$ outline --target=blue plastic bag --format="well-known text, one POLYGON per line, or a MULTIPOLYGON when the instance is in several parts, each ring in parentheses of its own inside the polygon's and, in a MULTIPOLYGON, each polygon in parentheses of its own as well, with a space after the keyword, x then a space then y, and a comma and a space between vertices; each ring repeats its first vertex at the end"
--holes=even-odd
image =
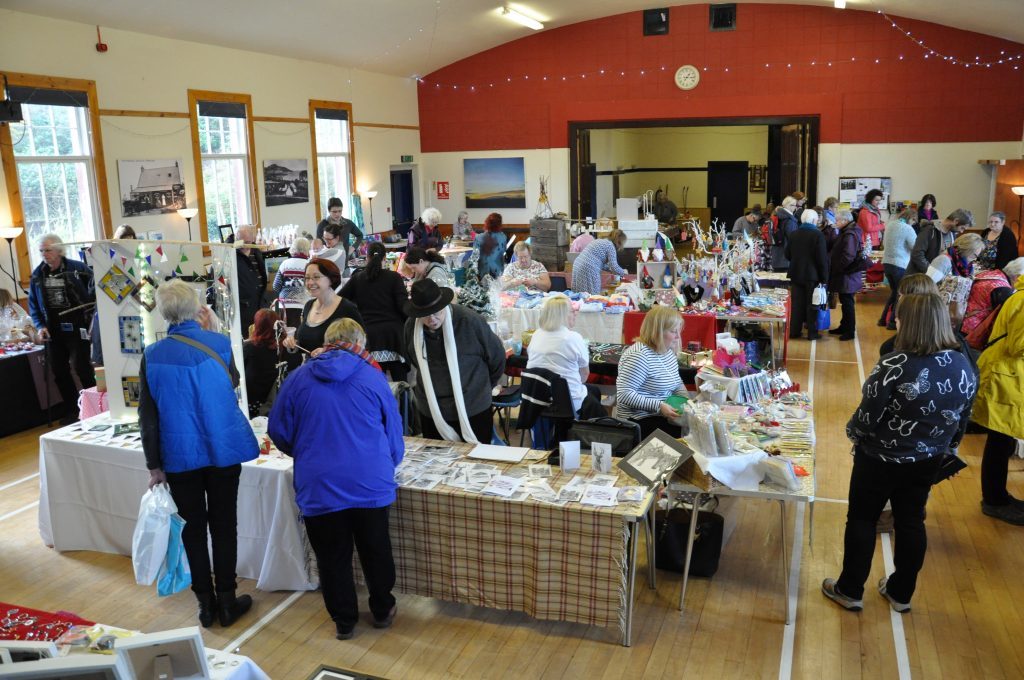
POLYGON ((824 331, 829 329, 831 324, 830 315, 830 309, 826 306, 818 309, 816 323, 817 321, 816 331, 824 331))
POLYGON ((170 516, 170 529, 166 557, 158 576, 158 596, 165 596, 177 593, 191 585, 191 575, 182 540, 182 531, 186 522, 177 514, 170 516))

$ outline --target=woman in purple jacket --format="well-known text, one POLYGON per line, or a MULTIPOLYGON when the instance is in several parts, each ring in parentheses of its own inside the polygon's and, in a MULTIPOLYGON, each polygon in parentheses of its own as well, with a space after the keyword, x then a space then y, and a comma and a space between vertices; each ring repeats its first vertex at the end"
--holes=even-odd
POLYGON ((841 322, 837 328, 829 330, 829 335, 840 335, 840 340, 845 341, 854 340, 856 328, 855 294, 863 288, 864 272, 871 262, 862 245, 862 231, 857 222, 851 221, 842 228, 830 254, 830 268, 829 291, 838 294, 842 312, 841 322))

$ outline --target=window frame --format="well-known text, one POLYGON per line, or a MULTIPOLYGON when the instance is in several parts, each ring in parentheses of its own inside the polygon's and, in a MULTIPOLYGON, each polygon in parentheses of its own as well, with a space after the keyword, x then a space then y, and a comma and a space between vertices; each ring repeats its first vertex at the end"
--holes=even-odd
MULTIPOLYGON (((199 241, 208 240, 208 227, 206 215, 205 181, 203 173, 201 152, 199 142, 198 101, 237 103, 245 105, 246 117, 247 147, 251 222, 258 230, 260 226, 261 216, 257 181, 254 126, 251 95, 247 94, 188 89, 188 106, 193 156, 200 235, 199 241)), ((238 157, 238 154, 225 154, 226 157, 238 157)), ((237 230, 238 224, 232 226, 237 230)))
MULTIPOLYGON (((354 136, 354 123, 351 103, 325 100, 318 100, 310 99, 309 104, 309 121, 313 167, 312 183, 314 188, 315 218, 318 223, 323 219, 319 182, 320 178, 319 167, 319 157, 316 136, 316 109, 324 109, 343 110, 347 112, 348 132, 348 155, 349 175, 351 179, 353 193, 357 192, 356 185, 354 136)), ((341 197, 347 206, 351 201, 351 196, 341 197)), ((331 155, 341 155, 332 153, 331 155)))
MULTIPOLYGON (((43 89, 71 90, 83 92, 87 95, 89 119, 88 139, 91 147, 91 163, 90 174, 95 184, 93 188, 101 237, 109 239, 112 235, 112 223, 108 191, 106 167, 100 122, 100 112, 95 81, 89 80, 0 71, 7 79, 9 85, 43 89)), ((18 160, 14 153, 10 125, 0 125, 0 155, 9 202, 11 222, 13 226, 25 227, 24 211, 21 198, 17 167, 18 160)), ((33 269, 29 254, 28 232, 26 228, 14 242, 17 260, 19 285, 24 289, 28 286, 33 269)))

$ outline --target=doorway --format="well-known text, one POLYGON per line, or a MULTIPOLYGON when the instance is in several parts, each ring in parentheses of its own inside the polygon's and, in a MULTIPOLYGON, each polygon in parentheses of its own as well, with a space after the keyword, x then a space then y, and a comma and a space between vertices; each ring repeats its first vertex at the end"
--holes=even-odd
POLYGON ((748 161, 709 161, 707 165, 707 196, 712 221, 719 220, 730 227, 738 217, 742 216, 747 205, 747 188, 749 165, 748 161))
POLYGON ((392 228, 403 237, 407 236, 408 232, 414 221, 413 169, 409 168, 391 169, 390 176, 392 211, 392 228))

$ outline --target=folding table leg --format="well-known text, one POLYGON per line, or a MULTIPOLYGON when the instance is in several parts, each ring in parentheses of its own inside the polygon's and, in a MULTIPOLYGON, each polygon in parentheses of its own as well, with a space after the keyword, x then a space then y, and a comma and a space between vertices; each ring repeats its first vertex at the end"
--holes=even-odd
POLYGON ((686 553, 684 564, 683 579, 680 596, 679 607, 681 613, 684 608, 684 603, 687 586, 693 546, 696 531, 696 527, 699 510, 703 503, 704 494, 698 492, 695 494, 688 533, 686 553))
POLYGON ((623 633, 622 646, 631 647, 632 624, 634 605, 638 532, 637 521, 628 521, 627 570, 627 595, 625 623, 623 633))
POLYGON ((789 600, 790 577, 789 566, 789 562, 787 554, 786 523, 786 506, 785 501, 779 500, 780 515, 781 543, 781 550, 785 583, 786 605, 786 624, 790 623, 789 600))
POLYGON ((648 576, 650 589, 656 589, 656 528, 655 513, 657 504, 655 501, 651 506, 645 517, 646 536, 647 542, 648 576))

